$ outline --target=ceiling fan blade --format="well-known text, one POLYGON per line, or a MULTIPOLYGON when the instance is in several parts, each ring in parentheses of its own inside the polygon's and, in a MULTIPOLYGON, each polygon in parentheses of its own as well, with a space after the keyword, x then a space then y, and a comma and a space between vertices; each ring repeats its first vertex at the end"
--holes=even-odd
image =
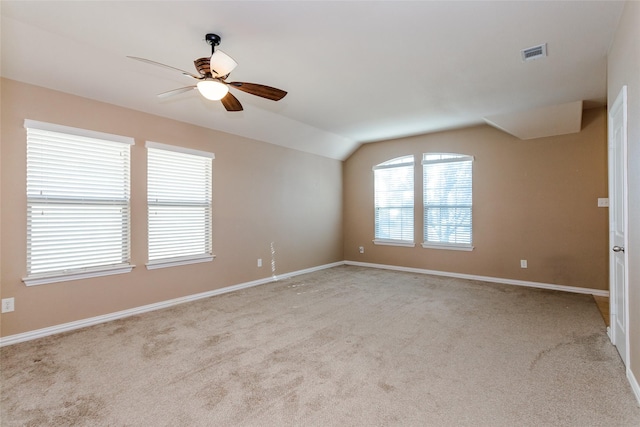
POLYGON ((202 77, 191 73, 181 69, 164 64, 154 61, 143 58, 131 56, 127 56, 128 58, 143 62, 154 65, 169 69, 180 72, 184 75, 200 80, 202 77))
POLYGON ((283 98, 288 92, 272 87, 259 84, 242 82, 230 82, 228 84, 237 89, 257 96, 272 100, 277 101, 283 98))
POLYGON ((223 104, 227 111, 241 111, 244 109, 239 101, 234 95, 229 92, 226 96, 221 99, 222 104, 223 104))
POLYGON ((197 88, 197 86, 193 85, 194 86, 190 86, 176 89, 161 93, 156 96, 159 98, 166 98, 175 95, 193 90, 197 88))
POLYGON ((195 59, 194 63, 195 67, 200 74, 203 77, 210 73, 210 58, 206 57, 203 58, 195 59))

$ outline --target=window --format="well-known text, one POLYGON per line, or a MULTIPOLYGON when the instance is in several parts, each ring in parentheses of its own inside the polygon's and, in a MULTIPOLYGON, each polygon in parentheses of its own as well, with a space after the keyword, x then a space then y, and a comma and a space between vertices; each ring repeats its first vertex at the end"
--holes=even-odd
POLYGON ((375 238, 374 243, 379 244, 402 245, 413 246, 414 242, 414 160, 413 156, 403 156, 380 164, 374 167, 375 217, 375 238))
POLYGON ((134 141, 130 138, 28 120, 23 124, 27 130, 27 277, 23 279, 27 286, 131 271, 130 258, 129 206, 130 178, 130 147, 134 141))
POLYGON ((151 142, 147 142, 148 156, 148 189, 147 193, 148 207, 148 265, 149 269, 209 261, 213 260, 211 219, 212 205, 212 165, 213 153, 211 153, 151 142))
POLYGON ((472 169, 473 157, 458 154, 438 153, 436 154, 423 154, 423 166, 424 240, 423 247, 436 247, 452 249, 472 250, 472 169))

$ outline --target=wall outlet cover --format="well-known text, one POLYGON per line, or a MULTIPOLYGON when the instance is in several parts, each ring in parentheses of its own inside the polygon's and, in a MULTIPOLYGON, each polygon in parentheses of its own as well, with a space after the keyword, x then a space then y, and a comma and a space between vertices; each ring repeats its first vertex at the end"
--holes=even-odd
POLYGON ((13 297, 11 298, 6 298, 1 300, 1 311, 2 313, 13 312, 15 308, 14 303, 15 301, 13 297))

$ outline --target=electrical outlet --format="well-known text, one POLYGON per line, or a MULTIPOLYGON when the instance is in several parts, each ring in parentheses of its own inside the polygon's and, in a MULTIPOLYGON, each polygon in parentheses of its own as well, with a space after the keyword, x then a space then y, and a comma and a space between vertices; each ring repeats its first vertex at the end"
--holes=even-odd
POLYGON ((363 246, 359 246, 359 252, 360 254, 364 254, 364 248, 363 246))
POLYGON ((520 263, 521 268, 528 268, 527 264, 527 260, 521 260, 520 263))
POLYGON ((257 259, 257 267, 262 267, 262 259, 257 259))
POLYGON ((1 310, 2 313, 13 312, 15 308, 14 303, 14 299, 13 297, 11 298, 6 298, 1 300, 2 307, 1 310))
POLYGON ((597 202, 597 206, 600 207, 609 207, 609 199, 607 198, 598 198, 597 202))

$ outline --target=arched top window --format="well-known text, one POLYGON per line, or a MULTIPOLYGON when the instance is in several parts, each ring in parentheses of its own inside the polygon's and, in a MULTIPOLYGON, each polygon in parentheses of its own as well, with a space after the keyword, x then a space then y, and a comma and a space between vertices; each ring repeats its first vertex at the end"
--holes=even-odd
POLYGON ((450 249, 472 250, 472 166, 474 158, 466 155, 453 153, 425 153, 422 160, 423 170, 424 235, 423 247, 436 247, 450 249))
POLYGON ((377 165, 373 168, 374 170, 391 167, 399 167, 413 165, 414 163, 414 155, 408 155, 406 156, 398 157, 384 162, 377 165))
POLYGON ((379 244, 402 245, 414 246, 414 156, 410 155, 392 159, 379 164, 374 167, 375 221, 375 236, 374 243, 379 244))

